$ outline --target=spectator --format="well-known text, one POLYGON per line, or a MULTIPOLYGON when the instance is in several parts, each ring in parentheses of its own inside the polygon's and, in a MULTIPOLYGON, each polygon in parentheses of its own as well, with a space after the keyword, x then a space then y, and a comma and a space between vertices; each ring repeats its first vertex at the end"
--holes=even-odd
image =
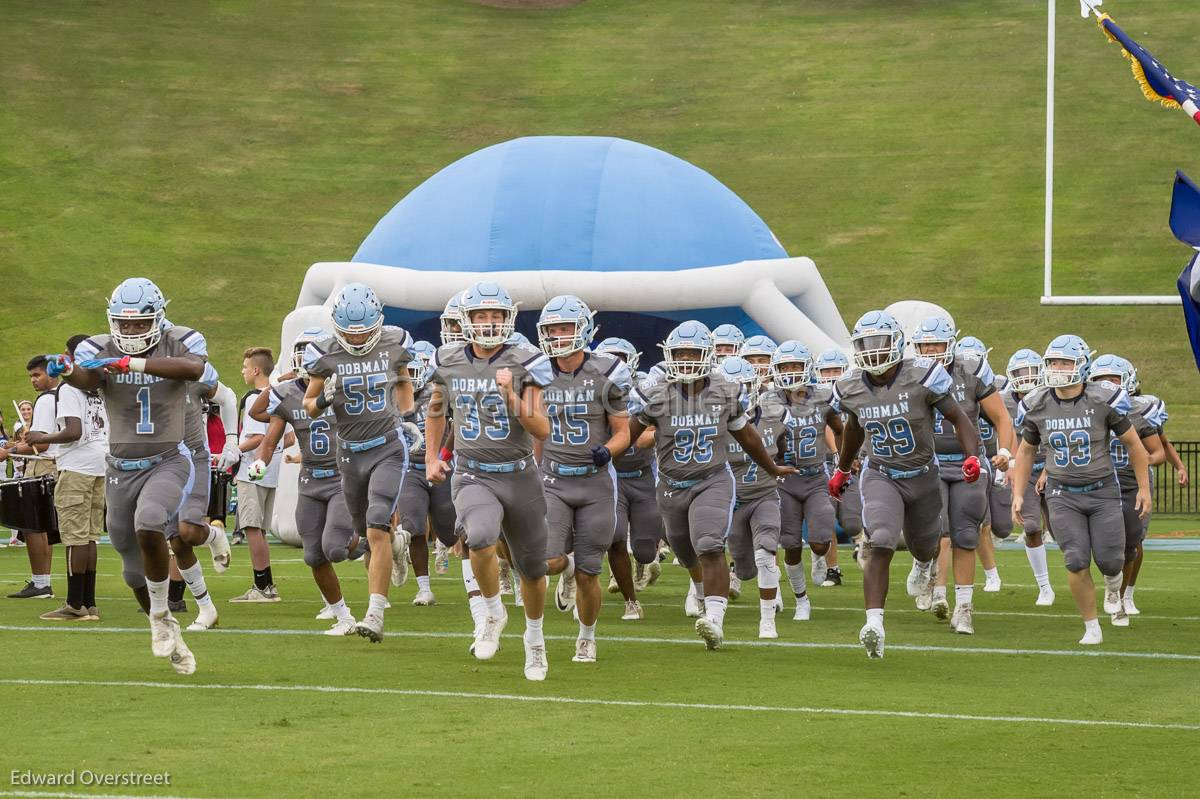
MULTIPOLYGON (((54 599, 50 578, 52 564, 51 531, 40 530, 18 530, 18 536, 26 543, 31 569, 31 578, 23 589, 7 596, 15 599, 39 598, 54 599)), ((24 429, 23 439, 30 432, 52 433, 56 431, 58 379, 50 377, 46 371, 46 357, 38 354, 27 363, 27 370, 32 387, 40 394, 32 405, 31 417, 24 429)), ((24 478, 32 478, 56 475, 54 459, 57 444, 32 444, 26 441, 20 441, 0 451, 0 458, 7 459, 10 455, 37 456, 32 459, 17 459, 24 462, 24 478)), ((57 540, 57 530, 52 535, 57 540)))
MULTIPOLYGON (((61 608, 40 615, 43 620, 70 621, 99 621, 99 614, 95 597, 97 546, 104 524, 105 497, 104 492, 107 450, 107 421, 103 401, 98 392, 86 392, 63 382, 56 391, 57 409, 54 432, 29 432, 26 440, 33 445, 53 445, 58 470, 54 498, 60 538, 66 550, 68 598, 61 608)), ((66 352, 73 356, 75 347, 88 337, 77 335, 68 340, 66 352)))

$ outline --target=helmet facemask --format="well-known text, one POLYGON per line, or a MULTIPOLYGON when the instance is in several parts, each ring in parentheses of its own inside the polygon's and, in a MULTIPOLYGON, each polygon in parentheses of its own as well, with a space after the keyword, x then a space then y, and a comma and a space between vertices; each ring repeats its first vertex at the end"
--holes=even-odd
POLYGON ((897 330, 880 330, 872 329, 852 337, 853 355, 855 365, 873 375, 881 375, 902 360, 903 335, 897 330))

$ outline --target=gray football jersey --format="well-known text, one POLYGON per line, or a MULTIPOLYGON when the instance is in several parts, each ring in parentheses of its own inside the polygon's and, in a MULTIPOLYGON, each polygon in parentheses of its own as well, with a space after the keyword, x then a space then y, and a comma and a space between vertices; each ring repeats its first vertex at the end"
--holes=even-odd
MULTIPOLYGON (((654 458, 654 453, 652 449, 637 449, 636 442, 631 442, 631 446, 623 453, 613 460, 614 468, 619 472, 632 472, 651 469, 654 458)), ((640 389, 645 389, 649 384, 651 380, 647 372, 639 371, 634 376, 634 385, 640 389)))
POLYGON ((656 455, 660 472, 672 480, 681 481, 705 477, 727 464, 732 433, 748 423, 741 400, 740 386, 716 374, 703 380, 699 391, 688 395, 681 384, 666 381, 652 382, 644 391, 637 389, 629 405, 641 424, 655 427, 656 455))
MULTIPOLYGON (((1016 422, 1020 402, 1022 398, 1012 391, 1010 385, 1006 384, 1005 389, 1001 392, 1001 396, 1012 420, 1014 425, 1014 433, 1019 439, 1020 435, 1020 429, 1016 422)), ((1043 464, 1045 460, 1045 445, 1036 448, 1036 452, 1034 464, 1043 464)))
POLYGON ((787 445, 791 456, 789 463, 799 468, 822 464, 828 455, 825 435, 827 417, 831 410, 832 385, 812 385, 807 387, 804 398, 797 400, 788 392, 779 390, 773 394, 785 403, 792 419, 791 431, 787 445))
POLYGON ((431 361, 432 370, 431 381, 443 387, 453 425, 455 453, 472 460, 488 463, 500 463, 522 459, 532 454, 532 439, 508 407, 495 379, 498 369, 505 368, 511 370, 514 392, 520 397, 530 385, 544 389, 554 379, 549 359, 542 353, 527 346, 505 345, 488 359, 477 358, 470 343, 455 342, 440 346, 431 361))
POLYGON ((906 471, 922 467, 933 461, 934 451, 933 415, 936 407, 945 412, 953 408, 954 400, 949 393, 952 387, 951 377, 941 365, 930 358, 921 357, 902 361, 890 382, 882 385, 874 384, 867 373, 856 371, 835 382, 831 405, 835 411, 853 414, 867 434, 866 446, 869 460, 875 464, 906 471))
POLYGON ((314 469, 336 469, 337 465, 334 438, 336 431, 336 420, 331 408, 326 408, 320 417, 311 418, 303 408, 303 399, 308 387, 308 380, 292 379, 278 384, 270 389, 267 408, 268 414, 279 418, 292 426, 301 452, 301 461, 304 466, 314 469))
MULTIPOLYGON (((1159 415, 1160 411, 1165 412, 1165 408, 1157 397, 1147 396, 1131 397, 1131 407, 1128 417, 1140 439, 1146 439, 1158 435, 1162 426, 1159 415)), ((1137 475, 1132 467, 1127 447, 1114 435, 1110 440, 1110 455, 1116 468, 1119 485, 1123 491, 1135 491, 1137 487, 1137 475)))
POLYGON ((577 372, 561 372, 552 360, 553 380, 544 390, 543 399, 552 430, 543 445, 543 458, 572 466, 592 464, 591 449, 604 444, 612 435, 607 419, 608 414, 626 415, 631 379, 629 369, 620 359, 605 354, 585 353, 583 362, 577 372))
MULTIPOLYGON (((970 355, 957 355, 948 372, 951 378, 951 395, 973 424, 978 426, 980 418, 979 402, 995 392, 994 382, 996 378, 987 361, 970 355)), ((935 409, 934 422, 935 451, 939 454, 962 454, 962 449, 957 439, 953 425, 944 422, 942 414, 935 409)))
POLYGON ((207 363, 200 381, 188 383, 186 395, 186 406, 185 423, 186 433, 184 441, 186 447, 193 452, 208 451, 207 416, 205 405, 208 398, 218 385, 219 375, 211 363, 207 363))
MULTIPOLYGON (((986 454, 989 458, 997 454, 999 445, 996 429, 981 410, 978 425, 980 439, 986 454)), ((1008 386, 1008 378, 1004 375, 995 375, 993 382, 994 389, 1003 396, 1008 386)), ((1010 416, 1013 411, 1009 410, 1010 416)))
POLYGON ((347 441, 365 441, 385 434, 399 426, 400 415, 396 408, 393 390, 398 382, 410 382, 406 366, 412 358, 408 348, 412 343, 412 337, 400 327, 384 326, 379 340, 370 352, 361 356, 347 352, 335 336, 308 344, 304 356, 305 369, 312 375, 326 378, 337 372, 336 389, 331 406, 335 414, 338 437, 347 441))
MULTIPOLYGON (((173 448, 183 441, 188 433, 187 420, 189 381, 171 380, 143 373, 109 374, 99 371, 100 386, 109 420, 109 449, 113 458, 136 459, 158 454, 173 448)), ((207 363, 207 344, 202 334, 187 327, 173 326, 164 330, 158 344, 140 357, 181 357, 191 355, 207 363)), ((91 337, 78 345, 75 354, 76 361, 94 358, 119 358, 125 356, 107 334, 91 337)))
POLYGON ((1053 388, 1040 388, 1026 395, 1018 407, 1017 425, 1024 440, 1034 445, 1046 444, 1046 473, 1065 484, 1084 485, 1113 477, 1114 467, 1109 444, 1110 434, 1120 435, 1129 428, 1130 401, 1124 389, 1101 383, 1087 383, 1079 396, 1069 400, 1059 399, 1053 388))
MULTIPOLYGON (((793 430, 793 418, 786 403, 774 391, 763 395, 759 405, 747 414, 747 420, 757 431, 768 454, 773 461, 778 461, 781 447, 786 447, 789 435, 793 430)), ((736 496, 739 501, 748 501, 770 495, 778 489, 778 479, 765 471, 747 455, 736 440, 730 440, 728 455, 736 482, 736 496)))

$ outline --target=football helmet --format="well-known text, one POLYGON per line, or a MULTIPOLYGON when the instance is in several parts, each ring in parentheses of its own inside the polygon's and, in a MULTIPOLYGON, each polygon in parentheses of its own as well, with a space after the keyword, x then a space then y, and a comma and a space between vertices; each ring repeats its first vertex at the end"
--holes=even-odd
POLYGON ((1081 337, 1069 333, 1055 337, 1043 353, 1043 372, 1045 385, 1049 387, 1064 387, 1078 384, 1087 380, 1091 359, 1091 352, 1087 344, 1081 337), (1051 361, 1069 361, 1071 365, 1066 368, 1051 364, 1051 361))
POLYGON ((436 347, 430 342, 423 340, 416 340, 408 348, 410 352, 415 358, 419 358, 428 363, 434 356, 436 352, 436 347))
POLYGON ((717 361, 729 356, 738 354, 741 346, 745 340, 745 336, 737 326, 728 323, 719 325, 712 330, 715 357, 717 361))
POLYGON ((931 357, 935 359, 939 359, 944 367, 948 367, 953 364, 955 353, 955 347, 957 332, 950 321, 944 317, 938 316, 932 316, 923 320, 912 333, 910 340, 915 355, 922 357, 931 357), (921 345, 937 345, 944 344, 944 350, 940 353, 928 353, 922 351, 921 345))
POLYGON ((1013 391, 1023 394, 1043 386, 1043 361, 1042 356, 1030 349, 1024 348, 1014 353, 1010 358, 1006 367, 1006 373, 1013 391))
POLYGON ((109 300, 107 312, 111 338, 120 351, 129 355, 138 355, 152 349, 159 341, 166 324, 165 311, 168 302, 158 287, 149 278, 127 278, 113 290, 109 300), (121 333, 121 321, 149 321, 149 326, 145 332, 133 334, 121 333))
POLYGON ((977 357, 982 360, 987 358, 991 351, 980 339, 974 336, 967 336, 958 340, 955 346, 955 354, 968 354, 977 357))
POLYGON ((705 378, 712 371, 713 349, 711 334, 707 327, 698 321, 688 320, 677 326, 660 346, 664 356, 662 366, 668 380, 680 382, 690 382, 705 378), (693 359, 682 359, 677 356, 684 350, 697 352, 697 357, 693 359))
POLYGON ((360 356, 365 355, 371 351, 381 336, 383 324, 383 306, 371 288, 363 283, 349 283, 336 296, 331 313, 335 336, 347 352, 360 356), (364 334, 370 334, 362 343, 350 343, 347 339, 348 335, 364 334))
POLYGON ((498 347, 505 343, 513 335, 517 313, 516 306, 507 291, 497 283, 485 281, 473 284, 462 293, 460 301, 460 312, 462 320, 462 330, 466 340, 487 349, 498 347), (480 310, 499 310, 503 312, 503 320, 497 323, 491 322, 474 323, 471 319, 471 312, 480 310))
POLYGON ((301 378, 307 378, 307 372, 303 365, 305 351, 309 343, 329 337, 328 331, 318 326, 314 326, 305 329, 295 338, 291 352, 291 371, 301 378))
POLYGON ((543 308, 538 320, 537 329, 540 348, 548 357, 563 357, 585 349, 590 345, 595 329, 594 314, 584 301, 572 295, 559 295, 550 299, 543 308), (573 324, 573 331, 568 335, 551 336, 548 331, 551 326, 573 324))
POLYGON ((448 344, 454 342, 461 342, 466 340, 462 327, 463 321, 461 313, 461 301, 462 291, 450 296, 440 317, 440 335, 442 344, 448 344))
POLYGON ((747 410, 753 409, 758 403, 762 381, 753 365, 739 356, 729 356, 719 362, 714 371, 729 380, 742 386, 743 407, 747 410))
POLYGON ((871 374, 880 375, 902 361, 905 341, 903 333, 897 320, 888 312, 876 310, 867 312, 856 322, 851 335, 851 340, 855 365, 871 374))
POLYGON ((1092 363, 1088 373, 1088 381, 1092 382, 1104 377, 1116 377, 1122 387, 1129 391, 1130 379, 1132 375, 1136 380, 1136 375, 1132 365, 1127 359, 1113 354, 1103 354, 1096 358, 1092 363))
POLYGON ((823 351, 816 359, 813 368, 813 381, 818 384, 830 384, 835 382, 846 374, 850 368, 850 364, 846 355, 840 349, 833 348, 823 351))
POLYGON ((636 349, 633 344, 625 339, 616 337, 611 337, 603 340, 594 348, 596 352, 610 354, 623 359, 631 373, 636 374, 641 355, 636 349))
POLYGON ((771 368, 771 358, 777 347, 772 339, 764 335, 754 335, 744 341, 738 351, 738 356, 750 363, 759 375, 760 380, 765 381, 769 379, 771 368))
POLYGON ((772 354, 770 366, 772 378, 775 386, 787 390, 802 388, 812 382, 813 372, 813 361, 811 353, 805 345, 795 340, 788 340, 781 343, 772 354), (784 364, 801 364, 801 369, 782 370, 784 364))

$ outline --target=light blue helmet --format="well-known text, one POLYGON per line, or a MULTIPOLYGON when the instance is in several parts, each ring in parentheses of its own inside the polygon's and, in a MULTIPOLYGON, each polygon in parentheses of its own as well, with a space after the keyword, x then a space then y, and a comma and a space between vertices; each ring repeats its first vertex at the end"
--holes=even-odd
POLYGON ((1131 362, 1124 358, 1113 354, 1105 354, 1096 358, 1091 364, 1088 375, 1089 382, 1106 377, 1116 377, 1123 388, 1130 392, 1131 378, 1136 381, 1136 373, 1131 362))
POLYGON ((415 357, 427 362, 431 360, 436 352, 436 348, 431 342, 423 340, 416 340, 408 348, 410 352, 415 357))
POLYGON ((982 360, 987 358, 991 350, 978 338, 974 336, 967 336, 958 340, 955 346, 955 352, 958 354, 966 354, 974 356, 982 360))
POLYGON ((813 360, 810 350, 802 343, 795 340, 787 340, 779 344, 772 355, 770 364, 772 379, 777 387, 787 390, 802 388, 812 382, 813 368, 813 360), (799 364, 800 368, 782 369, 786 364, 799 364))
POLYGON ((534 348, 534 346, 527 336, 520 332, 514 330, 505 341, 506 344, 510 345, 534 348))
POLYGON ((461 300, 462 292, 458 292, 450 297, 440 317, 440 336, 442 344, 465 341, 462 327, 463 321, 461 313, 461 300))
POLYGON ((304 329, 294 340, 291 353, 291 371, 301 377, 307 377, 307 373, 303 365, 305 351, 309 343, 329 337, 329 333, 326 329, 319 326, 312 326, 304 329))
POLYGON ((838 348, 832 348, 822 352, 814 362, 813 371, 813 381, 818 384, 830 384, 835 382, 846 374, 850 368, 849 358, 838 348))
POLYGON ((1051 387, 1064 387, 1078 384, 1087 380, 1091 357, 1091 352, 1087 344, 1081 337, 1070 334, 1057 336, 1048 346, 1043 355, 1045 385, 1051 387), (1065 368, 1051 365, 1051 360, 1060 361, 1069 361, 1071 365, 1065 368))
POLYGON ((677 326, 660 346, 663 351, 664 358, 662 366, 668 380, 682 382, 690 382, 705 378, 712 371, 713 349, 711 333, 705 325, 695 320, 688 320, 677 326), (681 351, 690 351, 695 353, 695 357, 686 359, 678 358, 681 351))
POLYGON ((640 360, 640 354, 631 342, 625 339, 616 337, 612 337, 602 340, 595 348, 596 352, 609 354, 622 359, 628 367, 631 373, 636 373, 637 367, 640 360))
POLYGON ((712 332, 715 356, 718 362, 725 357, 738 354, 741 346, 745 340, 745 336, 737 326, 726 323, 714 328, 712 332))
POLYGON ((871 374, 880 375, 902 361, 905 340, 903 332, 898 322, 890 313, 880 310, 866 312, 856 323, 851 335, 851 340, 855 365, 871 374))
POLYGON ((591 343, 595 330, 594 314, 584 301, 572 295, 559 295, 550 299, 542 309, 537 325, 538 337, 541 350, 549 357, 562 357, 586 349, 591 343), (548 332, 550 326, 568 324, 574 327, 569 335, 550 336, 548 332))
POLYGON ((952 323, 943 316, 931 316, 923 320, 912 333, 909 340, 916 355, 939 359, 944 366, 949 367, 953 362, 955 354, 955 344, 957 333, 952 323), (944 346, 943 351, 923 352, 922 346, 936 346, 940 344, 944 346))
POLYGON ((742 386, 744 403, 747 409, 755 407, 758 403, 762 381, 753 365, 739 356, 728 356, 719 362, 714 371, 729 380, 742 386))
POLYGON ((1044 385, 1043 362, 1041 355, 1031 349, 1023 348, 1014 353, 1010 358, 1006 367, 1006 373, 1013 391, 1022 394, 1029 392, 1044 385))
POLYGON ((758 373, 761 380, 769 380, 771 367, 771 358, 777 347, 775 343, 770 337, 763 335, 754 335, 744 341, 738 351, 738 356, 748 361, 758 373))
POLYGON ((426 384, 433 371, 433 368, 429 360, 414 354, 414 358, 406 364, 406 369, 414 392, 420 392, 426 384))
POLYGON ((111 338, 121 352, 131 355, 144 353, 156 345, 160 339, 166 322, 165 317, 166 299, 157 286, 149 278, 128 278, 114 289, 108 303, 108 315, 111 338), (138 324, 137 328, 146 328, 137 332, 122 332, 122 322, 148 323, 138 324))
POLYGON ((351 283, 344 286, 335 299, 331 314, 335 336, 347 352, 356 355, 364 355, 370 352, 378 341, 382 332, 383 320, 383 306, 371 288, 363 283, 351 283), (349 342, 347 336, 367 334, 366 340, 356 343, 349 342))
POLYGON ((505 344, 514 331, 517 313, 515 305, 507 291, 497 283, 485 281, 476 283, 463 291, 460 300, 460 311, 462 318, 462 329, 466 340, 485 348, 491 349, 505 344), (480 310, 499 310, 503 312, 503 319, 500 323, 487 322, 475 323, 471 321, 471 313, 480 310))

